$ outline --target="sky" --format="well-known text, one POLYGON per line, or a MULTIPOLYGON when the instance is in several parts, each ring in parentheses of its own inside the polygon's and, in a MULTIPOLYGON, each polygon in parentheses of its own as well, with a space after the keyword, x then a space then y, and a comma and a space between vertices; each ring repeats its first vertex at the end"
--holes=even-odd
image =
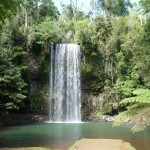
MULTIPOLYGON (((79 9, 85 11, 86 12, 87 10, 87 12, 92 9, 91 8, 90 6, 91 0, 77 0, 77 3, 79 9)), ((67 4, 71 3, 70 2, 70 0, 53 0, 55 4, 59 10, 60 11, 61 11, 61 7, 60 3, 67 4)), ((140 1, 138 0, 129 0, 133 3, 137 3, 140 1)), ((74 3, 76 0, 72 0, 74 3)))
MULTIPOLYGON (((78 5, 79 8, 84 10, 84 11, 90 8, 90 4, 91 0, 77 0, 77 5, 78 5)), ((60 11, 61 7, 60 3, 67 4, 71 3, 70 2, 70 0, 53 0, 55 4, 58 8, 60 11)), ((72 0, 74 3, 76 0, 72 0)))

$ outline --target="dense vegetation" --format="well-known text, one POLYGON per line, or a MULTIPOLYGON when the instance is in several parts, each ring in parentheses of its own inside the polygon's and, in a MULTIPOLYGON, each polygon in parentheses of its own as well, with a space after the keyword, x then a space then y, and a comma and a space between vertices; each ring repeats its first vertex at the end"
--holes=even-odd
MULTIPOLYGON (((131 120, 137 126, 133 126, 134 131, 141 129, 139 122, 143 124, 142 128, 150 125, 150 39, 150 19, 149 15, 150 7, 150 0, 141 0, 139 5, 132 6, 129 0, 112 1, 110 0, 98 0, 92 2, 93 11, 88 13, 82 11, 72 2, 68 5, 62 5, 62 12, 60 13, 54 4, 52 0, 30 0, 14 1, 2 0, 0 3, 0 9, 1 13, 0 20, 1 39, 0 44, 0 111, 8 111, 17 110, 25 112, 41 112, 45 113, 48 100, 48 83, 50 46, 56 43, 76 43, 80 45, 82 52, 81 73, 82 71, 82 88, 83 92, 96 96, 100 95, 99 103, 95 109, 89 110, 97 114, 99 113, 112 115, 120 113, 115 123, 117 124, 125 120, 131 120)), ((84 99, 83 104, 86 103, 84 99)))

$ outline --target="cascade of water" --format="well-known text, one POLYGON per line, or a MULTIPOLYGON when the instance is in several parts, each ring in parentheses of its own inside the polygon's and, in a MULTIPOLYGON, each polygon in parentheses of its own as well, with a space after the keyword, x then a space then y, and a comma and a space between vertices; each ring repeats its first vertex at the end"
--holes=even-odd
POLYGON ((50 83, 50 121, 59 122, 77 122, 81 121, 81 103, 80 99, 81 95, 80 84, 80 48, 78 45, 72 44, 58 44, 55 46, 56 47, 51 49, 51 62, 50 83))

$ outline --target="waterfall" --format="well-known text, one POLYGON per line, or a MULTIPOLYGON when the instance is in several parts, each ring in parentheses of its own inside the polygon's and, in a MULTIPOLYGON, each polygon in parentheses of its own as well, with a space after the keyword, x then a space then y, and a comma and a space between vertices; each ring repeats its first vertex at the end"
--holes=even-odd
POLYGON ((80 79, 80 49, 79 45, 73 44, 58 44, 54 46, 56 47, 51 48, 51 59, 50 80, 50 121, 55 122, 77 122, 81 121, 81 103, 80 96, 81 98, 80 79))

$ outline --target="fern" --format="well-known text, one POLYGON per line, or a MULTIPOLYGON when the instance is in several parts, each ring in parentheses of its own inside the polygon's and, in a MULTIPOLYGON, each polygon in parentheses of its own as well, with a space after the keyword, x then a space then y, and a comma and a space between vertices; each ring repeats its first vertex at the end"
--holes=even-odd
POLYGON ((149 94, 150 97, 150 90, 148 89, 137 89, 133 91, 134 96, 135 95, 148 94, 149 94))
POLYGON ((124 104, 136 102, 143 103, 150 103, 150 90, 148 89, 138 89, 134 91, 133 90, 133 94, 137 96, 133 97, 127 98, 123 100, 122 101, 121 103, 125 103, 124 104))
POLYGON ((119 114, 114 122, 114 126, 117 126, 122 124, 126 122, 130 123, 131 130, 134 132, 142 131, 143 130, 148 126, 150 126, 150 90, 148 89, 138 89, 134 91, 133 90, 133 94, 137 96, 127 98, 121 101, 122 104, 127 104, 127 103, 131 104, 127 107, 127 111, 122 112, 119 114))

